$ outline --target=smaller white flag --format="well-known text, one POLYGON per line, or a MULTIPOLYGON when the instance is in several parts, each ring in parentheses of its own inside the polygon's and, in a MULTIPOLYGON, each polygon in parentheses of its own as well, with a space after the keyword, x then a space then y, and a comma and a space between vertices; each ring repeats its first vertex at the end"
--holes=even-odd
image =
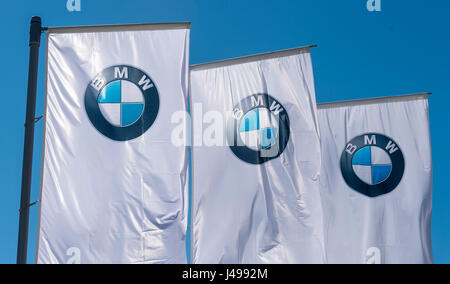
POLYGON ((427 264, 433 262, 431 243, 432 179, 432 164, 427 94, 320 105, 319 110, 319 122, 321 129, 323 160, 322 180, 323 188, 326 244, 328 263, 401 264, 427 264))
POLYGON ((193 127, 195 143, 193 153, 193 262, 199 264, 223 263, 230 264, 251 264, 272 263, 277 264, 324 263, 323 230, 319 175, 321 157, 311 56, 308 48, 208 64, 191 69, 191 90, 194 110, 193 127))

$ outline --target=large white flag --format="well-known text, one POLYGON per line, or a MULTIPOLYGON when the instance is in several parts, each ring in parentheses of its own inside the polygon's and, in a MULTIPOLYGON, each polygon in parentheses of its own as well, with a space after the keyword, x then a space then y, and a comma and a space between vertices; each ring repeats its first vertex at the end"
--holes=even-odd
POLYGON ((189 24, 157 24, 102 27, 66 28, 50 29, 48 33, 47 97, 40 224, 37 261, 41 263, 186 263, 185 238, 187 225, 188 159, 186 148, 173 146, 171 142, 170 119, 174 111, 186 111, 189 32, 189 24))
POLYGON ((330 263, 366 263, 370 264, 433 263, 431 244, 432 180, 432 165, 427 95, 409 96, 321 105, 319 109, 319 120, 321 132, 323 159, 322 179, 324 186, 324 207, 327 256, 330 263))
POLYGON ((193 263, 199 263, 253 264, 266 263, 324 263, 323 230, 319 177, 321 157, 312 66, 309 48, 305 48, 197 66, 191 69, 191 91, 193 103, 193 129, 194 135, 193 166, 193 263))

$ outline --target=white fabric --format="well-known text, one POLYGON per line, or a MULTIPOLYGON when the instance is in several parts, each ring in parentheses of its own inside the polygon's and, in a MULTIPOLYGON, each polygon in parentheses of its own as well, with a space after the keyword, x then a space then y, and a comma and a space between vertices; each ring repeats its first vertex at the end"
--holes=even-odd
MULTIPOLYGON (((316 104, 310 50, 289 55, 275 55, 271 58, 253 59, 243 62, 226 64, 191 70, 191 91, 194 109, 193 124, 194 142, 202 142, 202 122, 206 120, 208 113, 218 112, 224 117, 242 100, 254 94, 266 93, 278 100, 286 110, 290 119, 290 139, 287 147, 280 157, 259 165, 249 164, 239 159, 228 146, 193 146, 193 263, 257 264, 264 263, 324 263, 323 229, 319 179, 320 169, 320 148, 316 110, 316 104), (205 119, 198 115, 196 108, 202 108, 205 119)), ((256 145, 258 139, 249 137, 256 145)), ((205 123, 204 129, 210 125, 205 123)))
POLYGON ((127 81, 123 81, 122 84, 122 102, 133 103, 142 103, 144 100, 142 94, 139 89, 136 85, 127 81))
MULTIPOLYGON (((329 263, 364 263, 374 264, 433 263, 431 243, 432 181, 432 165, 427 97, 418 96, 392 100, 357 103, 353 105, 338 104, 319 108, 319 122, 321 133, 323 160, 322 176, 325 220, 327 257, 329 263), (349 140, 366 133, 380 133, 395 140, 403 153, 406 166, 402 180, 395 190, 387 194, 372 198, 361 194, 349 187, 345 181, 341 172, 340 161, 342 154, 349 140)), ((371 182, 370 167, 355 166, 361 179, 367 183, 371 182)), ((376 154, 372 151, 372 163, 388 163, 392 162, 385 156, 376 154)))
POLYGON ((185 28, 167 28, 158 30, 95 32, 49 32, 48 43, 48 82, 45 135, 45 155, 43 163, 43 176, 38 255, 36 260, 40 263, 186 263, 185 243, 188 210, 187 205, 189 159, 186 147, 174 147, 171 142, 171 117, 173 112, 187 110, 187 100, 189 29, 185 28), (160 99, 160 107, 156 121, 142 136, 130 141, 118 142, 105 137, 92 125, 86 113, 84 99, 86 88, 98 73, 108 67, 122 64, 136 67, 148 74, 156 85, 160 99))

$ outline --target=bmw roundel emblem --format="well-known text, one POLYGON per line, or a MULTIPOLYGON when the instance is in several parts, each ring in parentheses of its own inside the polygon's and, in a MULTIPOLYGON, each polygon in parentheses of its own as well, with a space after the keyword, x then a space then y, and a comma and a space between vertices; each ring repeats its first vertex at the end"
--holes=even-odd
POLYGON ((233 114, 229 119, 227 125, 227 141, 233 153, 240 159, 245 162, 252 164, 261 164, 277 158, 281 155, 287 146, 290 136, 290 123, 288 114, 283 106, 274 98, 267 94, 256 94, 243 99, 240 103, 234 107, 233 114))
POLYGON ((128 141, 139 137, 145 133, 154 123, 158 114, 160 101, 158 91, 154 82, 146 73, 139 69, 131 66, 123 65, 118 65, 107 68, 97 75, 89 84, 85 93, 85 106, 87 114, 91 122, 96 129, 105 136, 116 141, 128 141))
POLYGON ((376 197, 387 194, 395 190, 401 181, 405 170, 405 162, 403 154, 398 144, 392 139, 384 135, 375 133, 369 133, 357 137, 351 140, 346 146, 342 154, 341 161, 341 169, 343 177, 346 182, 351 188, 360 193, 369 197, 376 197))

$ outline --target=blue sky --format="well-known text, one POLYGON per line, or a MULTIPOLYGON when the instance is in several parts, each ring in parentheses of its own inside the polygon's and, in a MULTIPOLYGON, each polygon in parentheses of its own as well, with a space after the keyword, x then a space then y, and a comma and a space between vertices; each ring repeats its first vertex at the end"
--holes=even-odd
MULTIPOLYGON (((184 21, 192 21, 190 60, 192 64, 313 44, 320 46, 312 51, 315 72, 317 100, 323 102, 415 93, 429 91, 433 92, 430 103, 434 166, 433 244, 436 263, 450 263, 450 190, 450 183, 447 175, 450 170, 450 155, 448 123, 448 107, 450 103, 449 71, 450 63, 450 39, 448 35, 450 2, 418 0, 402 1, 382 0, 382 12, 371 13, 366 10, 366 0, 308 0, 166 0, 162 1, 144 0, 82 0, 82 11, 70 13, 66 9, 66 0, 36 1, 26 0, 16 1, 2 1, 0 22, 3 29, 3 40, 0 51, 3 66, 0 70, 2 85, 2 99, 0 115, 3 129, 0 139, 0 174, 1 180, 0 217, 0 263, 15 263, 16 255, 24 127, 28 61, 28 41, 29 21, 32 15, 42 16, 44 26, 60 26, 184 21)), ((32 201, 38 200, 39 194, 40 164, 43 126, 41 121, 36 127, 32 201)), ((37 114, 42 114, 44 97, 44 45, 40 57, 37 114)), ((31 209, 29 261, 33 263, 36 240, 37 207, 31 209)))

